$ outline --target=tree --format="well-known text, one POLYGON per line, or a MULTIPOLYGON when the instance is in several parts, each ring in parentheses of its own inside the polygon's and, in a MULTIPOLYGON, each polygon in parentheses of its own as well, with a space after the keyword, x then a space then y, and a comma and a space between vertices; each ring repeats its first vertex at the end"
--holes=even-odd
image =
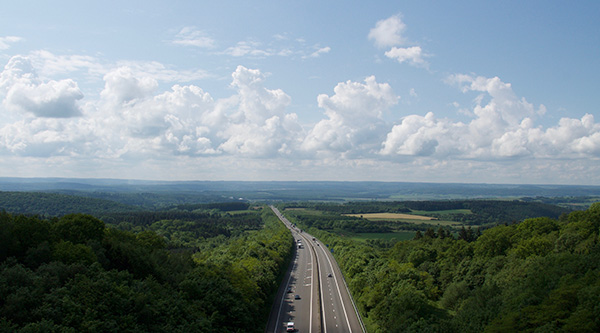
POLYGON ((59 221, 54 224, 54 228, 55 232, 60 239, 66 240, 76 244, 81 243, 85 243, 91 240, 99 241, 103 239, 105 226, 102 221, 90 215, 80 214, 70 214, 62 217, 59 221))
POLYGON ((434 230, 432 229, 434 228, 428 228, 425 233, 424 236, 424 237, 429 238, 436 238, 436 234, 434 230))

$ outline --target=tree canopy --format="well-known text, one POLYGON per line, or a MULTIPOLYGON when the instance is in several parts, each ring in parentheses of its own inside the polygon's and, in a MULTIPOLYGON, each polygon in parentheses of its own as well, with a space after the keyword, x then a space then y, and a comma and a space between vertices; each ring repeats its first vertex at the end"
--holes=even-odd
MULTIPOLYGON (((375 242, 358 242, 313 226, 308 232, 314 233, 331 248, 342 270, 369 332, 559 332, 596 332, 600 330, 600 202, 585 211, 575 211, 558 219, 543 217, 526 219, 519 223, 501 225, 487 229, 478 237, 455 237, 430 230, 412 240, 395 242, 391 247, 375 242)), ((305 228, 304 221, 289 214, 291 220, 305 228)))

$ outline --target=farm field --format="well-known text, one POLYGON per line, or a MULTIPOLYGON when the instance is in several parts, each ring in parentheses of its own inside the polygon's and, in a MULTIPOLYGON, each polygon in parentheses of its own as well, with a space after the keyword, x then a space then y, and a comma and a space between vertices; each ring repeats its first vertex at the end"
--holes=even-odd
POLYGON ((363 214, 342 214, 345 216, 361 217, 370 221, 394 221, 410 223, 417 224, 425 224, 447 226, 459 226, 462 224, 454 221, 446 220, 441 220, 422 214, 417 215, 402 213, 367 213, 363 214))
POLYGON ((345 216, 361 217, 370 220, 382 220, 399 219, 406 220, 404 219, 419 220, 433 220, 434 218, 428 216, 420 215, 414 215, 402 213, 368 213, 364 214, 342 214, 345 216))

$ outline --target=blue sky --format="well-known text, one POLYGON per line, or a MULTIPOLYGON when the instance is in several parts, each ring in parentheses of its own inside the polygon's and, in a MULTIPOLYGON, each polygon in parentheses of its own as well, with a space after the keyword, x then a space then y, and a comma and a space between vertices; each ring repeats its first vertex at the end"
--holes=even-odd
POLYGON ((125 178, 175 180, 336 180, 572 184, 600 184, 600 122, 596 100, 600 70, 600 3, 596 1, 458 1, 437 3, 429 1, 295 1, 230 1, 212 2, 182 1, 108 1, 100 2, 64 1, 16 1, 4 4, 0 16, 0 176, 125 178))

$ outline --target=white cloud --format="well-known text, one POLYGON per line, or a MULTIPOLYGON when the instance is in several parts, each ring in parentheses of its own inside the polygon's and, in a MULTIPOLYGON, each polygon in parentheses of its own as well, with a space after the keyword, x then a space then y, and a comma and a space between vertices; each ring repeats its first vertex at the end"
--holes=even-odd
MULTIPOLYGON (((0 96, 2 100, 0 126, 0 153, 3 157, 20 156, 73 163, 93 158, 100 165, 107 163, 126 166, 148 164, 168 166, 172 163, 191 165, 210 161, 217 168, 219 163, 237 163, 237 169, 250 165, 261 166, 290 158, 289 166, 297 163, 298 170, 308 175, 308 170, 339 168, 358 176, 360 170, 380 169, 381 175, 393 173, 380 166, 399 167, 424 180, 446 169, 457 181, 471 173, 484 180, 486 169, 500 171, 499 162, 510 160, 511 164, 526 168, 532 179, 543 179, 544 173, 560 171, 578 161, 593 169, 590 163, 600 158, 600 125, 591 113, 579 118, 563 118, 554 126, 546 128, 536 125, 536 120, 546 115, 544 105, 535 106, 516 94, 511 85, 498 78, 459 74, 448 77, 446 82, 457 86, 462 93, 473 96, 473 106, 461 113, 472 118, 465 121, 437 117, 433 111, 423 115, 407 113, 394 124, 386 121, 399 98, 388 83, 378 83, 373 75, 361 82, 347 81, 336 84, 331 95, 321 94, 316 98, 324 116, 312 125, 303 125, 297 115, 287 111, 293 100, 284 90, 267 88, 267 76, 259 70, 238 66, 231 76, 232 95, 216 100, 199 86, 174 84, 170 89, 160 90, 159 81, 177 80, 181 72, 155 62, 120 62, 117 67, 101 65, 93 58, 54 55, 40 51, 28 57, 16 56, 11 59, 0 74, 0 96), (42 71, 49 76, 87 69, 103 70, 104 88, 98 96, 85 98, 74 80, 43 80, 36 73, 42 71), (543 160, 549 165, 561 161, 565 168, 545 166, 543 160), (64 62, 65 70, 58 68, 64 62)), ((507 180, 524 176, 518 172, 506 173, 507 180)))
POLYGON ((434 154, 441 141, 447 138, 449 127, 444 121, 439 121, 434 117, 433 113, 429 112, 424 117, 417 115, 412 115, 405 117, 399 125, 394 126, 383 143, 383 147, 380 153, 384 155, 404 155, 427 156, 434 154))
POLYGON ((114 104, 119 104, 133 102, 137 100, 142 99, 148 96, 157 88, 158 84, 156 80, 149 76, 137 76, 130 67, 120 67, 104 75, 105 86, 100 95, 105 99, 110 101, 114 104))
POLYGON ((390 85, 386 83, 377 83, 375 77, 371 76, 365 79, 364 83, 348 81, 338 84, 334 89, 335 94, 331 97, 324 94, 319 95, 317 99, 319 107, 323 108, 328 118, 320 121, 312 128, 302 143, 302 150, 308 153, 321 152, 335 152, 361 155, 367 153, 379 144, 382 138, 382 130, 385 126, 382 116, 385 111, 398 102, 399 97, 395 95, 390 85))
POLYGON ((401 45, 405 43, 406 41, 402 34, 406 28, 406 26, 402 21, 399 15, 395 15, 386 19, 378 21, 375 27, 370 30, 368 37, 370 40, 374 40, 375 45, 382 48, 387 47, 401 45))
POLYGON ((202 31, 190 26, 191 27, 185 27, 180 30, 175 37, 173 41, 174 44, 182 45, 187 46, 193 46, 203 48, 215 48, 215 40, 207 35, 206 32, 202 31))
POLYGON ((228 126, 221 131, 220 135, 225 141, 218 147, 229 153, 239 153, 243 155, 258 156, 272 156, 283 153, 287 154, 292 146, 296 145, 297 137, 301 130, 296 114, 286 114, 285 109, 290 103, 290 97, 280 89, 272 90, 265 88, 263 84, 265 77, 259 70, 248 69, 239 65, 232 75, 232 87, 237 89, 235 104, 230 105, 232 112, 228 118, 228 126))
POLYGON ((58 74, 64 74, 79 71, 87 71, 89 75, 94 76, 101 77, 106 71, 105 67, 100 62, 97 58, 85 55, 57 55, 45 50, 38 50, 30 53, 28 56, 33 66, 38 69, 39 74, 44 77, 52 77, 58 74))
POLYGON ((423 59, 424 55, 420 46, 415 46, 413 47, 403 48, 393 47, 388 51, 384 54, 389 58, 394 59, 400 63, 407 62, 414 66, 427 66, 427 62, 423 59))
POLYGON ((18 42, 22 40, 22 38, 14 36, 8 36, 4 37, 0 37, 0 51, 5 50, 10 48, 10 44, 18 42))
POLYGON ((273 55, 273 51, 265 50, 261 49, 261 43, 254 41, 241 41, 236 44, 236 46, 230 47, 226 49, 223 53, 231 56, 238 57, 246 56, 257 57, 265 57, 273 55))
POLYGON ((331 48, 329 47, 323 47, 318 49, 306 57, 304 58, 317 58, 319 57, 323 54, 329 53, 331 50, 331 48))
POLYGON ((76 82, 70 79, 57 81, 51 80, 43 83, 37 76, 28 58, 19 56, 14 56, 9 61, 0 75, 0 86, 4 91, 5 97, 2 104, 9 110, 20 112, 29 113, 39 117, 51 117, 61 118, 77 116, 81 114, 77 101, 83 98, 83 94, 80 90, 76 82))
POLYGON ((458 83, 463 92, 479 92, 484 93, 475 99, 477 103, 470 114, 474 117, 469 123, 455 122, 448 119, 436 119, 433 113, 428 113, 425 117, 414 115, 404 117, 400 123, 394 126, 383 143, 379 154, 387 156, 431 156, 435 158, 480 159, 531 158, 538 159, 551 158, 555 159, 589 157, 598 157, 600 153, 600 124, 596 124, 592 115, 587 114, 580 119, 562 118, 557 126, 546 129, 534 125, 534 118, 544 115, 545 111, 543 104, 537 109, 523 98, 518 98, 509 83, 502 82, 499 78, 474 77, 469 75, 453 75, 448 82, 458 83))
MULTIPOLYGON (((153 61, 118 61, 115 67, 127 67, 137 76, 148 76, 158 81, 180 83, 194 81, 212 76, 204 70, 200 69, 186 70, 180 70, 172 68, 174 66, 169 66, 159 62, 153 61)), ((115 66, 114 66, 105 72, 108 72, 114 70, 115 66)))
POLYGON ((114 63, 105 63, 100 59, 92 56, 84 55, 56 55, 45 50, 37 50, 30 53, 27 57, 38 75, 43 78, 66 74, 73 75, 74 72, 84 71, 93 81, 102 80, 103 76, 121 67, 128 67, 134 76, 138 76, 151 77, 157 81, 182 83, 206 78, 211 76, 206 70, 198 69, 192 69, 188 70, 176 69, 171 65, 167 65, 156 61, 141 61, 121 60, 114 63))
POLYGON ((123 158, 158 155, 186 155, 190 156, 231 154, 252 157, 276 156, 289 153, 298 140, 298 135, 301 131, 296 115, 286 113, 285 109, 290 102, 289 96, 279 89, 271 90, 263 86, 265 77, 260 71, 238 66, 232 77, 231 86, 237 91, 232 97, 214 101, 210 95, 195 85, 184 86, 174 85, 171 90, 158 95, 153 95, 156 85, 150 78, 134 77, 129 68, 120 68, 106 75, 106 86, 102 94, 105 103, 99 110, 105 119, 98 120, 102 127, 120 135, 101 134, 115 139, 107 143, 116 156, 123 158))

